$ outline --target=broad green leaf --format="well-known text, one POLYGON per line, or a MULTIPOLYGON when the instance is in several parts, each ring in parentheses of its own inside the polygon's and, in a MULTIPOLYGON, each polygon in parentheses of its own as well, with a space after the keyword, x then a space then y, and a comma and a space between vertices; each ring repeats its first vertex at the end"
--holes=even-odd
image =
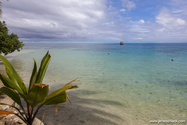
POLYGON ((78 86, 77 85, 74 85, 70 86, 65 86, 49 94, 47 97, 48 98, 54 97, 56 95, 60 94, 62 92, 66 91, 67 89, 78 88, 78 86))
POLYGON ((14 101, 19 105, 21 106, 21 101, 19 96, 13 89, 6 87, 2 87, 1 89, 0 87, 0 91, 7 95, 14 101))
POLYGON ((29 90, 30 92, 30 90, 33 86, 35 84, 37 73, 37 65, 35 59, 34 61, 34 65, 32 74, 30 79, 29 90))
POLYGON ((50 61, 51 57, 49 54, 49 50, 43 58, 41 62, 40 66, 36 79, 36 83, 42 83, 43 79, 47 69, 48 65, 50 61))
POLYGON ((11 80, 21 89, 19 85, 14 77, 6 67, 6 72, 9 77, 10 81, 11 80))
POLYGON ((24 94, 22 93, 24 92, 20 89, 22 88, 20 88, 11 80, 7 77, 1 74, 0 73, 0 78, 4 85, 13 89, 14 89, 20 93, 24 94))
POLYGON ((73 88, 79 88, 75 85, 71 85, 73 86, 65 86, 62 88, 55 91, 48 95, 45 99, 39 106, 39 108, 44 105, 50 105, 57 104, 61 103, 66 102, 67 98, 67 94, 66 94, 65 90, 73 88))
POLYGON ((6 111, 0 111, 0 115, 6 115, 13 114, 17 114, 17 113, 6 111))
POLYGON ((46 58, 49 54, 49 49, 46 54, 43 58, 41 62, 42 64, 46 58))
POLYGON ((10 63, 4 56, 0 55, 0 57, 2 61, 7 69, 6 71, 8 71, 10 75, 11 73, 12 75, 19 85, 19 86, 26 95, 28 92, 28 91, 25 85, 20 77, 16 71, 10 63))
POLYGON ((44 84, 34 84, 29 93, 27 96, 27 100, 29 104, 29 106, 30 104, 32 108, 33 107, 40 103, 44 100, 48 93, 49 89, 48 85, 44 84))
POLYGON ((55 96, 51 98, 46 98, 44 103, 42 104, 47 105, 52 105, 61 103, 66 102, 67 98, 67 96, 64 90, 63 92, 62 92, 55 96))
POLYGON ((2 82, 4 85, 4 86, 12 88, 9 86, 10 85, 6 83, 8 82, 3 81, 3 78, 1 78, 2 73, 1 75, 0 73, 0 78, 2 82))

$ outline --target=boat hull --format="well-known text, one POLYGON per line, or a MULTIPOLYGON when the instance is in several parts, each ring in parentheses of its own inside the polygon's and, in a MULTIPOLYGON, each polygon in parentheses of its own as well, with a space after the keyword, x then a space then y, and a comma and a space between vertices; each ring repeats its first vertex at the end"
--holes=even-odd
POLYGON ((124 45, 124 42, 120 42, 120 45, 124 45))

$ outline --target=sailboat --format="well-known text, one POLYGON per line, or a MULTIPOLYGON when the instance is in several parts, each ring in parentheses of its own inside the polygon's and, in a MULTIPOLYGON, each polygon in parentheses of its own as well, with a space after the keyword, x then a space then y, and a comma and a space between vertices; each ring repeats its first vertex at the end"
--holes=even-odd
POLYGON ((124 45, 124 42, 122 41, 121 40, 120 45, 124 45))
POLYGON ((120 45, 124 45, 124 41, 123 43, 124 39, 124 30, 122 33, 122 42, 121 40, 120 45))

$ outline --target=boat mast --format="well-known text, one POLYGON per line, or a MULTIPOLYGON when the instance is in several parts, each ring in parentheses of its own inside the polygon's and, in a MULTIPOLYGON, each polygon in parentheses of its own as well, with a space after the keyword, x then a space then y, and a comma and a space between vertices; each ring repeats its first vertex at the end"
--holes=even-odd
POLYGON ((120 42, 124 42, 124 27, 123 25, 122 34, 122 41, 120 42))
POLYGON ((124 27, 123 25, 122 37, 122 42, 121 40, 120 45, 124 45, 124 41, 123 43, 124 39, 124 27))

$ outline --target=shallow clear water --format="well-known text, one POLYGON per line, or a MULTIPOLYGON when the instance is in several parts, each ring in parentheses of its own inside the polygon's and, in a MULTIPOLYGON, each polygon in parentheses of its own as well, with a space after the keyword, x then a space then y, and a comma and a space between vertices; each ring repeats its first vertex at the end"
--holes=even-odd
MULTIPOLYGON (((109 115, 104 118, 112 121, 117 124, 125 123, 130 124, 149 124, 149 120, 186 120, 187 112, 187 53, 187 43, 181 43, 176 44, 172 43, 159 43, 161 44, 151 43, 147 44, 143 43, 140 44, 134 43, 121 46, 117 43, 24 43, 26 44, 23 50, 13 59, 11 61, 26 82, 28 82, 29 78, 32 71, 33 63, 32 57, 36 60, 39 66, 41 59, 48 50, 52 56, 45 78, 44 83, 49 84, 51 91, 60 87, 72 80, 80 76, 80 80, 73 83, 78 85, 80 89, 72 90, 69 93, 72 98, 74 104, 81 105, 87 107, 97 108, 99 110, 93 110, 92 112, 95 116, 102 117, 99 109, 114 115, 109 115), (170 60, 174 57, 174 61, 170 60), (117 118, 113 116, 119 116, 117 118)), ((101 123, 105 124, 105 120, 101 123)))

